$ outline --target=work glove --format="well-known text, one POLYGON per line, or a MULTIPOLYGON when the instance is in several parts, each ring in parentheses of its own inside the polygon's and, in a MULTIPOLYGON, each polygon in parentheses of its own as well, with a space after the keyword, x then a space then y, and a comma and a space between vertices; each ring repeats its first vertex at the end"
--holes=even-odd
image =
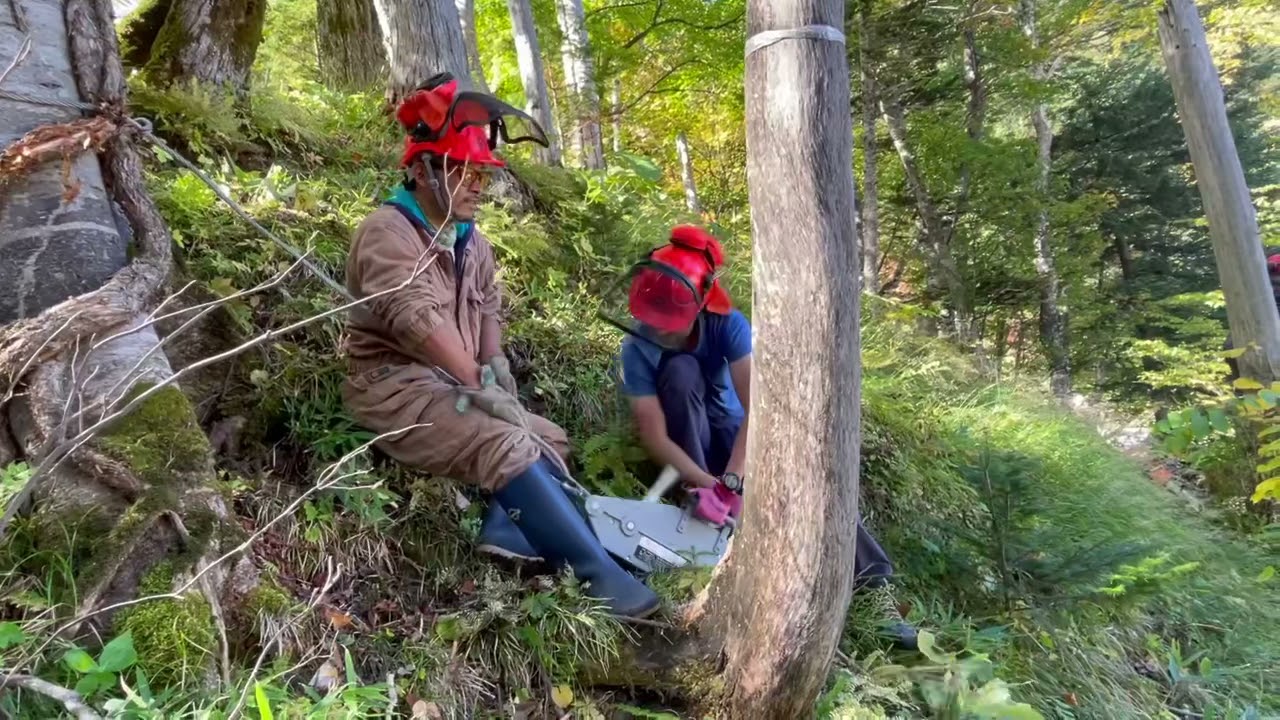
POLYGON ((513 396, 517 395, 517 387, 515 379, 510 369, 510 364, 508 358, 503 354, 499 354, 492 357, 488 360, 488 365, 493 371, 497 384, 513 396))
POLYGON ((717 482, 712 490, 718 501, 725 506, 729 515, 735 519, 741 516, 743 501, 743 497, 731 490, 723 483, 717 482))
POLYGON ((455 407, 458 413, 464 413, 471 405, 494 417, 526 430, 530 429, 526 413, 518 399, 496 382, 496 374, 486 365, 481 372, 481 388, 462 387, 458 389, 460 395, 455 407))
POLYGON ((699 518, 717 526, 723 525, 730 514, 730 509, 718 496, 714 488, 695 488, 688 491, 695 498, 694 513, 699 518))

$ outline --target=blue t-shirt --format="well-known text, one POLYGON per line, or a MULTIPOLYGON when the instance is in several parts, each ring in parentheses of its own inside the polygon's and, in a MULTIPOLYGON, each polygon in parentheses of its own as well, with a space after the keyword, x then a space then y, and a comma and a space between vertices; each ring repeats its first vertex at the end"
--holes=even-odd
MULTIPOLYGON (((697 348, 687 352, 696 358, 708 387, 707 406, 708 414, 713 417, 740 419, 746 414, 734 389, 728 365, 748 355, 752 352, 751 324, 740 311, 734 309, 728 316, 703 311, 699 316, 699 338, 697 348)), ((657 395, 658 365, 664 354, 670 353, 652 342, 629 336, 623 340, 621 352, 624 393, 633 397, 657 395)))

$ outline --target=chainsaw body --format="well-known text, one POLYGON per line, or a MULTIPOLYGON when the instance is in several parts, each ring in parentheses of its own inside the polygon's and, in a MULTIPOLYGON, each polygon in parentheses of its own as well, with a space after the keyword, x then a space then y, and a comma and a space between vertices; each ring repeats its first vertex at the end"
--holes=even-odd
POLYGON ((667 467, 643 499, 627 499, 587 494, 583 503, 588 521, 604 548, 619 560, 637 571, 645 574, 678 568, 716 565, 726 550, 736 525, 732 520, 722 525, 716 525, 699 517, 692 502, 676 505, 661 503, 660 498, 679 476, 673 468, 667 467))

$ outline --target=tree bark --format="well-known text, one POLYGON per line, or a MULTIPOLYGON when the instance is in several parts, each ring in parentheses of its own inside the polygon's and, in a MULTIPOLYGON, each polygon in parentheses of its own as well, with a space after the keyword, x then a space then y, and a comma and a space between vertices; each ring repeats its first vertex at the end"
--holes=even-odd
POLYGON ((479 48, 475 25, 475 0, 454 0, 463 34, 466 50, 467 61, 470 69, 470 75, 477 88, 488 91, 488 86, 484 74, 484 67, 479 48))
POLYGON ((612 83, 611 100, 612 150, 615 154, 622 152, 622 118, 623 112, 621 96, 621 81, 620 77, 615 76, 612 83))
POLYGON ((220 2, 205 0, 172 0, 170 8, 150 50, 145 68, 146 75, 162 84, 176 84, 194 82, 213 85, 229 90, 243 98, 247 93, 253 64, 262 38, 266 7, 266 0, 224 0, 220 2))
POLYGON ((124 65, 131 68, 143 68, 150 58, 151 49, 164 23, 172 4, 172 0, 143 0, 121 21, 118 33, 119 37, 121 58, 124 65))
POLYGON ((1216 261, 1226 301, 1232 342, 1235 348, 1251 348, 1238 360, 1242 375, 1266 384, 1280 378, 1280 320, 1271 291, 1257 219, 1226 114, 1221 84, 1207 44, 1204 28, 1195 5, 1191 0, 1166 0, 1157 15, 1160 42, 1208 223, 1216 261))
POLYGON ((916 218, 920 244, 928 264, 925 292, 926 301, 950 300, 956 334, 962 342, 966 342, 971 334, 972 306, 967 291, 952 254, 940 213, 927 187, 908 139, 905 115, 901 105, 884 87, 879 87, 880 106, 895 148, 902 163, 907 184, 915 200, 917 208, 916 218))
POLYGON ((517 58, 526 100, 525 111, 538 122, 550 138, 550 148, 535 147, 535 156, 539 161, 549 165, 559 166, 561 162, 560 135, 556 126, 545 79, 539 40, 529 0, 506 0, 511 19, 517 58))
MULTIPOLYGON (((1061 307, 1061 285, 1054 261, 1049 211, 1053 134, 1046 102, 1037 102, 1030 116, 1037 141, 1037 171, 1036 188, 1040 205, 1037 215, 1034 243, 1035 247, 1035 267, 1040 287, 1039 327, 1041 343, 1049 363, 1051 390, 1055 396, 1064 397, 1071 392, 1071 380, 1068 327, 1065 314, 1061 307)), ((1037 29, 1036 0, 1022 0, 1021 6, 1023 31, 1033 48, 1039 48, 1040 40, 1037 29)), ((1032 78, 1044 84, 1050 80, 1050 67, 1044 63, 1038 63, 1032 70, 1032 78)))
POLYGON ((1121 271, 1122 279, 1127 286, 1132 284, 1136 276, 1133 264, 1132 251, 1127 241, 1120 234, 1116 234, 1113 240, 1116 250, 1121 271))
POLYGON ((677 152, 680 164, 683 189, 687 209, 692 213, 701 214, 701 207, 699 202, 694 178, 689 146, 686 134, 682 131, 676 135, 676 142, 677 152))
POLYGON ((605 168, 600 115, 600 102, 596 87, 582 0, 555 0, 558 21, 563 36, 561 50, 570 123, 570 144, 581 168, 596 170, 605 168))
POLYGON ((373 0, 389 68, 387 95, 388 102, 395 103, 437 73, 448 72, 458 79, 460 86, 470 86, 466 49, 456 6, 452 0, 373 0))
MULTIPOLYGON (((189 405, 175 384, 64 456, 62 463, 51 464, 68 439, 106 413, 94 404, 124 398, 173 376, 154 327, 142 324, 169 271, 171 239, 144 188, 140 159, 126 131, 106 139, 100 160, 88 151, 72 159, 64 184, 61 158, 50 160, 26 177, 12 178, 0 202, 0 277, 20 279, 16 301, 6 308, 0 332, 0 386, 15 382, 18 391, 10 403, 0 396, 0 436, 11 438, 22 459, 36 467, 35 475, 8 510, 29 509, 32 516, 22 529, 36 548, 57 553, 74 563, 76 611, 96 613, 75 629, 90 637, 107 638, 120 613, 95 611, 136 596, 143 581, 164 567, 164 584, 175 587, 236 544, 243 535, 214 487, 213 455, 189 405), (112 204, 117 202, 125 221, 113 215, 112 204), (39 291, 28 278, 33 276, 45 284, 39 291)), ((123 106, 125 85, 109 0, 28 0, 23 3, 39 63, 20 63, 9 77, 14 89, 69 100, 123 106)), ((209 637, 216 637, 214 622, 229 604, 242 601, 258 580, 250 562, 241 555, 235 564, 212 567, 192 595, 203 592, 209 637)), ((0 101, 0 139, 6 146, 17 135, 71 119, 66 110, 0 101)), ((18 46, 23 30, 0 23, 0 54, 18 46)))
MULTIPOLYGON (((748 478, 743 524, 695 616, 712 635, 723 638, 726 663, 723 676, 725 717, 770 719, 808 717, 828 672, 851 597, 858 497, 860 369, 858 259, 848 64, 843 44, 818 38, 766 44, 747 56, 745 69, 748 191, 752 210, 755 348, 748 444, 748 478), (786 558, 785 572, 778 572, 778 558, 786 558)), ((767 31, 809 26, 843 27, 843 3, 838 0, 749 0, 748 38, 767 31)))
POLYGON ((865 2, 859 11, 860 44, 859 57, 861 88, 861 119, 864 151, 863 182, 860 222, 862 278, 863 288, 866 292, 878 295, 881 291, 879 280, 880 252, 879 247, 878 180, 878 145, 876 127, 879 115, 875 77, 871 56, 872 30, 865 2))
POLYGON ((319 65, 325 84, 336 90, 365 90, 376 87, 385 82, 387 69, 386 57, 377 17, 372 0, 317 0, 317 37, 319 65))

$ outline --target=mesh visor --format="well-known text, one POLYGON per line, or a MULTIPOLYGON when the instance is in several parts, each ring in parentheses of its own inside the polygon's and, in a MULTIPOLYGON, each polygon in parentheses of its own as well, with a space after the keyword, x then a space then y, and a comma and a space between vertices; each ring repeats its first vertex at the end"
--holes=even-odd
POLYGON ((550 144, 544 131, 532 117, 490 95, 474 92, 460 92, 454 98, 449 114, 449 119, 455 130, 460 131, 470 126, 482 126, 488 130, 490 147, 496 147, 499 135, 505 144, 532 141, 546 147, 550 144))
POLYGON ((701 297, 694 286, 682 273, 668 265, 652 260, 645 260, 633 266, 629 274, 604 293, 600 317, 623 331, 651 342, 663 344, 661 335, 671 334, 679 336, 687 333, 697 318, 703 304, 701 297))

